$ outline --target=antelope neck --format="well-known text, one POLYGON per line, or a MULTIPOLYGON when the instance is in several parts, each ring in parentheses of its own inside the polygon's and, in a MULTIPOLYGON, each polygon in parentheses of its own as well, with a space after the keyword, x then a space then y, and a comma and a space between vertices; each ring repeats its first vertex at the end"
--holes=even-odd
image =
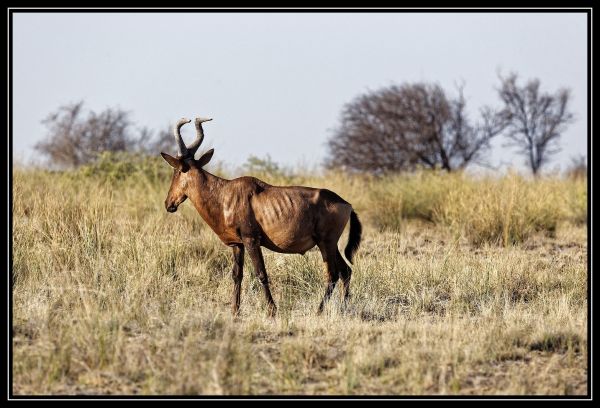
POLYGON ((188 187, 188 197, 198 212, 207 224, 212 227, 216 227, 216 220, 220 220, 223 211, 222 194, 222 190, 228 181, 212 174, 200 168, 197 176, 192 179, 191 183, 188 187))

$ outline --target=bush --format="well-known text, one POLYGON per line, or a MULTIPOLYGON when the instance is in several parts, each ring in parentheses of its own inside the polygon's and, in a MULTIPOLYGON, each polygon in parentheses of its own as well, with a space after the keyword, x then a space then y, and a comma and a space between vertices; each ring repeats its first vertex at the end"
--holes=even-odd
POLYGON ((266 179, 265 181, 274 179, 289 182, 294 179, 294 175, 291 170, 283 168, 268 155, 264 158, 260 158, 251 154, 241 169, 243 174, 266 179))
POLYGON ((80 167, 72 173, 78 176, 86 178, 89 177, 112 182, 128 179, 144 179, 152 183, 169 180, 172 174, 172 170, 159 155, 155 157, 146 155, 123 152, 102 152, 94 162, 80 167))

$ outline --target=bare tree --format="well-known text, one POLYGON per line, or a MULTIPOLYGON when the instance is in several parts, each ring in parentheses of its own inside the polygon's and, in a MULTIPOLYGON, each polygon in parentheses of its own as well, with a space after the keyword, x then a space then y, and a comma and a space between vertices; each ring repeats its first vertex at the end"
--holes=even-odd
POLYGON ((55 112, 48 115, 42 122, 48 128, 48 135, 46 140, 40 142, 35 145, 35 149, 39 151, 44 155, 52 162, 58 165, 77 166, 85 161, 82 150, 81 114, 83 105, 83 101, 80 102, 62 106, 55 112))
POLYGON ((171 127, 168 125, 158 130, 153 130, 145 126, 138 130, 139 135, 136 141, 135 148, 137 152, 149 155, 156 155, 162 152, 170 151, 172 147, 173 136, 171 127))
POLYGON ((573 115, 568 109, 570 98, 570 91, 566 89, 560 89, 555 94, 545 93, 540 90, 540 79, 531 79, 521 88, 517 83, 517 74, 513 73, 505 78, 500 76, 501 86, 498 92, 504 104, 505 113, 510 119, 510 123, 507 129, 507 136, 509 140, 509 145, 516 146, 527 158, 527 162, 531 168, 534 175, 538 173, 541 167, 548 161, 550 156, 560 151, 558 143, 561 134, 573 119, 573 115))
POLYGON ((383 88, 360 96, 345 106, 342 113, 340 126, 328 142, 329 152, 327 164, 330 168, 342 166, 357 171, 380 173, 410 170, 418 166, 424 166, 430 168, 442 168, 449 171, 466 167, 470 163, 480 160, 483 152, 489 147, 489 141, 506 127, 506 119, 502 113, 485 107, 481 112, 482 116, 480 123, 472 123, 466 112, 466 101, 461 87, 456 98, 450 99, 439 85, 420 83, 383 88))
POLYGON ((129 113, 120 109, 109 108, 98 114, 92 111, 85 116, 83 112, 83 101, 62 106, 55 112, 51 114, 41 122, 46 125, 48 132, 46 140, 40 142, 35 145, 35 149, 45 155, 52 164, 58 166, 76 166, 87 163, 95 159, 98 153, 105 151, 127 151, 131 147, 133 139, 130 135, 131 122, 129 118, 129 113))
POLYGON ((45 118, 42 122, 46 127, 48 132, 45 140, 36 144, 35 149, 44 155, 51 165, 59 167, 74 167, 94 161, 99 153, 106 151, 115 152, 122 151, 150 155, 157 155, 162 151, 168 151, 172 144, 172 132, 169 126, 157 131, 144 127, 134 129, 133 124, 129 117, 129 112, 116 108, 109 108, 99 113, 92 111, 84 112, 84 103, 80 101, 62 106, 45 118))

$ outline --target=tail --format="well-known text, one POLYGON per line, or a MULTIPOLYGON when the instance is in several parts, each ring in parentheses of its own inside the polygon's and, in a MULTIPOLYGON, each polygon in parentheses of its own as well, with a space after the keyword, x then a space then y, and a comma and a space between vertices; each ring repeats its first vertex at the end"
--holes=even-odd
POLYGON ((359 220, 357 215, 353 209, 350 216, 350 228, 348 242, 344 252, 347 259, 352 264, 352 258, 358 249, 361 241, 362 230, 362 226, 359 220))

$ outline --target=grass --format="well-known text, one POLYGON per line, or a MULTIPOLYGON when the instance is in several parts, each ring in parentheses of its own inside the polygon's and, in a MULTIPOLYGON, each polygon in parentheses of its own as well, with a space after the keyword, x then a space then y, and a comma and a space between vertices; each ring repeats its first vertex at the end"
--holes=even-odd
MULTIPOLYGON (((407 395, 483 394, 490 395, 525 394, 558 395, 587 393, 587 234, 582 207, 585 182, 552 177, 533 181, 513 174, 497 179, 428 173, 379 179, 338 174, 285 176, 290 182, 331 188, 354 205, 364 223, 364 240, 355 260, 350 307, 342 315, 338 287, 322 317, 314 315, 325 287, 321 255, 314 249, 303 255, 281 255, 264 250, 272 291, 279 308, 277 319, 267 319, 262 290, 247 260, 243 282, 241 316, 235 321, 231 315, 231 253, 205 225, 188 202, 176 214, 168 214, 163 206, 170 175, 156 162, 125 178, 111 166, 63 173, 15 169, 13 183, 13 391, 15 395, 32 394, 254 394, 384 394, 407 395)), ((278 174, 264 181, 277 183, 278 174)))

